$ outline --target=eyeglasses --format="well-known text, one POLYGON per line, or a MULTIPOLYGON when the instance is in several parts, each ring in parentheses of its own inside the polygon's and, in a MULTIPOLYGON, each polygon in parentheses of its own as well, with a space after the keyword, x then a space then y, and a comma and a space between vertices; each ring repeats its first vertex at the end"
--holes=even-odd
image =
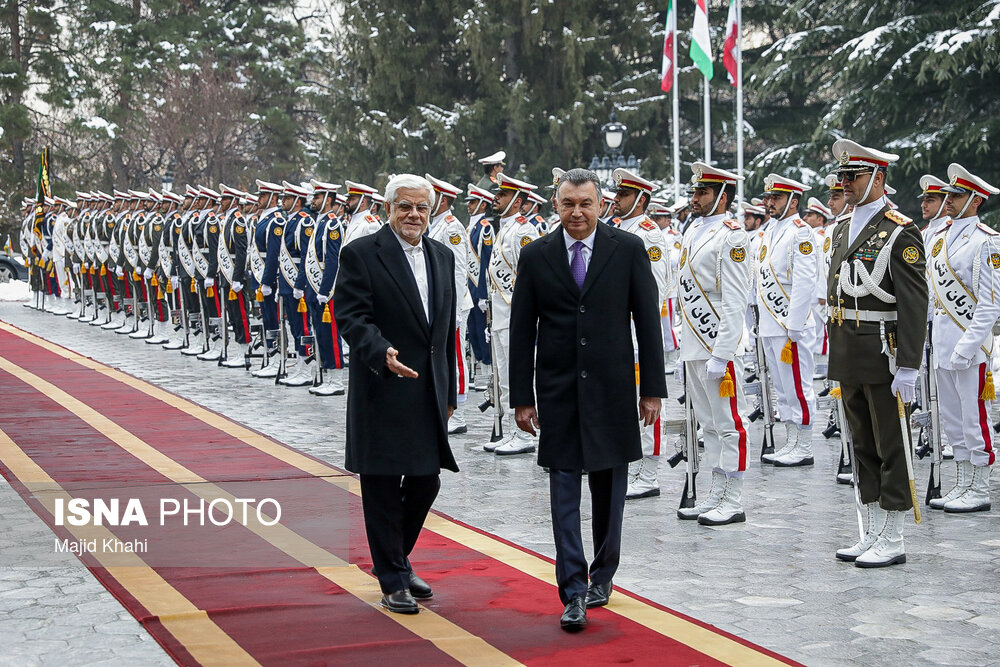
POLYGON ((841 172, 841 177, 842 181, 847 182, 854 182, 859 176, 864 175, 869 175, 873 173, 872 171, 868 170, 861 170, 863 171, 845 172, 841 172))
POLYGON ((413 203, 406 201, 397 201, 392 204, 404 215, 411 213, 414 209, 422 216, 428 214, 431 207, 429 204, 420 204, 414 205, 413 203))

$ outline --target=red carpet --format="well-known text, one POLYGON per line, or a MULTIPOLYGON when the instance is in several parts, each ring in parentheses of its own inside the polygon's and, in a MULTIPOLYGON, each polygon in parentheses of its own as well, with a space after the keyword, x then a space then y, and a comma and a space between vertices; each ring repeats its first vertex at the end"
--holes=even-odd
POLYGON ((676 665, 791 663, 785 658, 626 592, 617 592, 608 608, 591 611, 587 631, 570 637, 557 628, 559 605, 547 559, 440 515, 431 517, 412 558, 416 570, 434 587, 435 595, 418 616, 402 617, 379 610, 377 582, 371 577, 356 481, 342 471, 147 384, 3 325, 0 331, 0 393, 11 408, 0 414, 0 472, 60 538, 72 537, 67 528, 55 526, 51 507, 32 494, 47 484, 58 484, 70 496, 155 498, 163 494, 192 501, 227 493, 237 497, 274 498, 282 507, 281 523, 272 529, 234 524, 223 527, 104 527, 119 538, 149 537, 149 554, 138 554, 132 567, 120 567, 82 556, 94 574, 180 664, 375 664, 386 659, 409 664, 599 664, 627 662, 676 665))

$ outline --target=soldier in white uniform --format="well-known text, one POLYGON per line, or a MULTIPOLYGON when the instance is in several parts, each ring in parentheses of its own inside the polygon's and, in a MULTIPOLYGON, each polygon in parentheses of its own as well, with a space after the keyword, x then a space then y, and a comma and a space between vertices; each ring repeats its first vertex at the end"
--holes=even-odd
POLYGON ((1000 315, 1000 235, 980 221, 978 211, 987 199, 1000 191, 954 162, 948 169, 950 184, 941 189, 948 193, 945 208, 952 220, 931 237, 930 266, 931 286, 934 299, 933 345, 936 352, 935 369, 942 427, 952 446, 957 467, 956 484, 943 498, 931 500, 930 507, 958 513, 985 511, 991 509, 989 477, 995 458, 989 414, 995 396, 990 363, 993 350, 993 328, 1000 315))
MULTIPOLYGON (((540 236, 538 229, 526 218, 518 213, 527 198, 527 193, 535 189, 534 185, 509 177, 501 172, 496 175, 497 189, 493 202, 494 216, 499 222, 489 263, 490 303, 492 318, 490 332, 492 350, 494 354, 492 361, 500 389, 499 405, 507 404, 509 393, 509 342, 510 306, 521 248, 540 236)), ((515 426, 513 411, 505 412, 505 437, 497 442, 491 442, 484 445, 484 451, 493 451, 499 455, 513 455, 534 452, 536 447, 531 435, 515 426)))
MULTIPOLYGON (((643 240, 658 289, 658 303, 663 304, 668 294, 668 286, 674 282, 667 250, 667 238, 657 225, 646 216, 645 212, 650 200, 655 184, 625 169, 618 168, 612 174, 616 187, 614 214, 621 220, 616 225, 622 230, 635 234, 643 240)), ((657 477, 657 469, 661 446, 661 424, 659 418, 653 426, 640 426, 643 459, 629 464, 626 499, 634 499, 659 496, 660 492, 657 477)), ((635 388, 638 393, 638 376, 635 388)))
POLYGON ((682 319, 681 351, 687 395, 704 436, 703 468, 712 470, 712 488, 695 507, 678 509, 679 519, 697 520, 704 525, 720 525, 745 521, 746 517, 741 503, 743 479, 748 463, 745 398, 742 386, 745 321, 752 278, 748 235, 742 223, 728 216, 727 211, 741 176, 696 161, 692 166, 695 190, 690 203, 693 219, 684 233, 678 277, 678 305, 682 319))
POLYGON ((815 197, 809 197, 806 210, 801 218, 813 229, 814 239, 814 248, 819 249, 814 255, 817 261, 818 269, 816 291, 816 299, 813 304, 813 319, 816 330, 815 345, 813 349, 814 354, 824 357, 827 353, 827 336, 826 332, 827 318, 826 295, 826 285, 828 274, 828 266, 826 252, 827 227, 833 218, 832 211, 815 197))
POLYGON ((494 230, 487 213, 492 206, 493 194, 469 182, 466 200, 469 204, 470 221, 467 230, 470 243, 470 251, 468 257, 468 271, 470 296, 474 305, 467 320, 468 341, 475 360, 475 379, 473 387, 476 391, 483 391, 487 389, 492 361, 486 336, 486 315, 488 294, 488 264, 494 240, 494 230))
POLYGON ((429 238, 440 242, 448 247, 454 255, 455 264, 456 324, 456 348, 457 358, 456 371, 458 375, 457 390, 457 407, 448 421, 448 434, 466 433, 467 427, 463 413, 463 406, 467 402, 469 377, 466 354, 466 336, 468 316, 473 305, 469 289, 469 259, 471 248, 467 230, 453 213, 451 207, 456 198, 461 192, 460 188, 428 174, 424 175, 433 186, 435 197, 432 207, 432 218, 427 231, 429 238))
POLYGON ((775 390, 777 410, 786 428, 786 444, 778 451, 762 456, 762 461, 784 467, 812 465, 814 461, 811 445, 813 420, 816 400, 812 382, 815 365, 813 353, 817 331, 813 319, 813 305, 817 300, 816 288, 819 263, 812 229, 799 217, 797 209, 807 186, 795 180, 771 173, 765 180, 768 210, 774 222, 765 231, 757 257, 756 280, 759 319, 758 332, 775 390))
POLYGON ((356 239, 375 232, 381 225, 378 219, 371 214, 370 210, 376 190, 369 186, 348 180, 344 180, 347 191, 347 214, 349 218, 344 234, 343 245, 347 245, 356 239))

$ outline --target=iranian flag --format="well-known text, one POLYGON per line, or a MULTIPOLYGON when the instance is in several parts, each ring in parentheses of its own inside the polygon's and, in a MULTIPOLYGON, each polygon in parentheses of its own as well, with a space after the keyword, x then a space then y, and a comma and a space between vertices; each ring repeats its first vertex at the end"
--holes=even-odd
POLYGON ((661 88, 664 92, 668 92, 672 89, 674 66, 674 50, 676 27, 676 13, 674 0, 668 0, 668 4, 665 27, 665 37, 662 62, 661 75, 661 88))
POLYGON ((692 32, 690 51, 690 55, 694 63, 708 81, 713 78, 713 61, 711 49, 707 5, 707 0, 695 0, 697 5, 692 32))
POLYGON ((723 50, 723 62, 728 74, 729 81, 733 86, 737 86, 737 60, 740 56, 739 49, 739 36, 740 28, 738 24, 738 20, 736 4, 736 0, 730 0, 725 40, 723 50))

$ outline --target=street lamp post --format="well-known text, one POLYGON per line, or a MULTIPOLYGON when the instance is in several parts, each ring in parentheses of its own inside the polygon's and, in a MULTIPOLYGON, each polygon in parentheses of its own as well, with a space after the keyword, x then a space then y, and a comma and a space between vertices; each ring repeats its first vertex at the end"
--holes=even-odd
POLYGON ((618 121, 616 113, 612 111, 609 117, 609 122, 602 126, 601 131, 605 146, 605 153, 603 157, 594 155, 588 168, 597 174, 601 181, 606 184, 610 183, 614 169, 621 167, 637 172, 639 168, 639 162, 634 155, 629 155, 627 161, 622 154, 628 135, 628 129, 626 125, 618 121))

